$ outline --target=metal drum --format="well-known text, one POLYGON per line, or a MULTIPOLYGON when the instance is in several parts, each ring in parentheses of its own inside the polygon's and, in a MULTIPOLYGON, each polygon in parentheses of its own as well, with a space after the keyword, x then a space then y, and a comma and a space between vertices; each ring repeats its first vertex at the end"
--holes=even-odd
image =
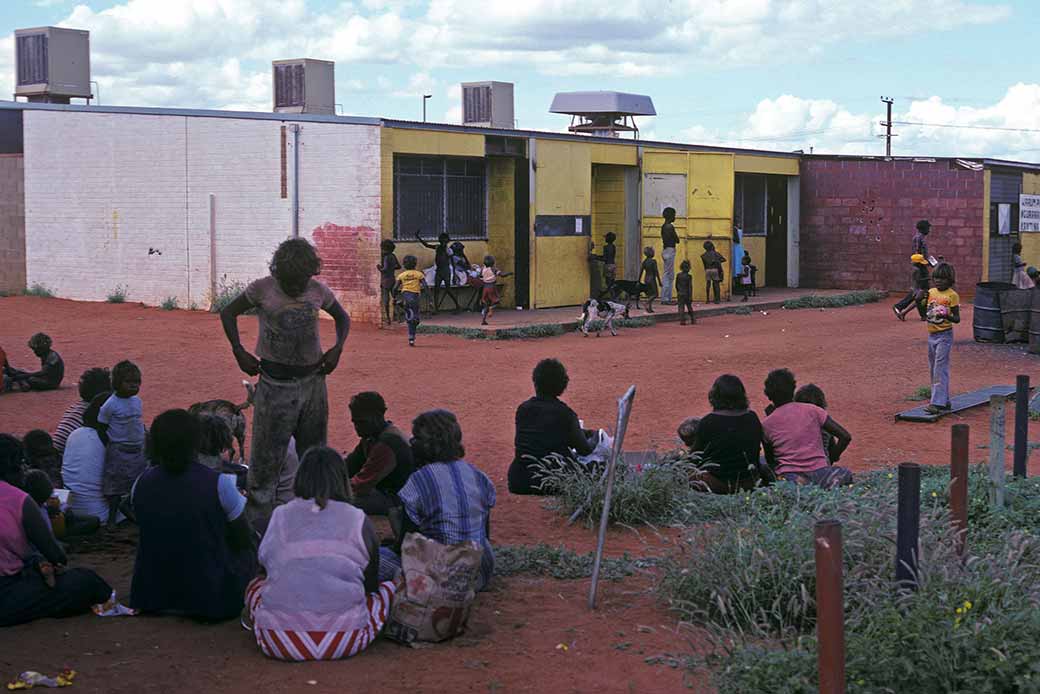
POLYGON ((1001 282, 983 282, 977 284, 973 306, 973 329, 975 341, 980 342, 1002 343, 1005 339, 1000 307, 1000 294, 1015 287, 1009 283, 1001 282))

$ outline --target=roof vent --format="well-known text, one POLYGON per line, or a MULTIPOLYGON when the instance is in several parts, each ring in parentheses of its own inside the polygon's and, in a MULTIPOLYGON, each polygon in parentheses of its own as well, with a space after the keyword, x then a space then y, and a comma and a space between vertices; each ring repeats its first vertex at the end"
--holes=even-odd
POLYGON ((25 97, 31 102, 58 103, 68 104, 71 98, 92 98, 90 86, 90 56, 88 31, 55 27, 40 27, 15 31, 16 78, 15 97, 25 97))
POLYGON ((551 113, 572 115, 569 132, 616 138, 623 132, 632 132, 638 139, 638 128, 635 121, 635 116, 651 116, 656 114, 651 98, 643 95, 606 91, 593 92, 564 92, 556 94, 550 108, 551 113))
POLYGON ((281 113, 315 114, 334 115, 335 105, 334 62, 310 59, 272 61, 273 91, 273 111, 281 113))
POLYGON ((513 83, 490 81, 489 82, 462 83, 463 125, 479 126, 502 129, 514 129, 513 83))

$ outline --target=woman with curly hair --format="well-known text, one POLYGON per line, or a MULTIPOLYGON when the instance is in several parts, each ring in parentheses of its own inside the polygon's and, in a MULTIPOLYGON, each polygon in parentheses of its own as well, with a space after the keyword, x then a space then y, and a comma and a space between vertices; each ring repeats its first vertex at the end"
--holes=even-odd
POLYGON ((17 390, 24 391, 39 391, 54 390, 58 388, 63 380, 65 367, 62 359, 58 353, 52 350, 52 339, 46 333, 36 333, 29 339, 28 346, 40 360, 41 367, 38 371, 29 372, 14 368, 7 364, 3 366, 3 391, 17 390))
POLYGON ((285 240, 275 252, 270 265, 270 276, 254 281, 221 312, 221 320, 239 367, 248 375, 260 375, 255 397, 252 425, 252 458, 248 475, 249 505, 247 509, 251 519, 262 525, 277 504, 289 501, 278 492, 287 488, 294 471, 286 468, 286 454, 291 438, 295 437, 297 450, 303 451, 326 442, 328 422, 328 401, 325 377, 337 368, 350 327, 350 318, 329 287, 313 278, 321 271, 321 261, 314 247, 306 239, 285 240), (242 346, 237 325, 238 316, 255 308, 259 317, 259 332, 255 356, 242 346), (335 320, 336 342, 326 353, 321 348, 318 311, 326 311, 335 320))
POLYGON ((487 588, 494 569, 494 555, 490 540, 490 512, 496 502, 495 487, 486 475, 464 460, 465 450, 463 445, 461 428, 454 414, 445 410, 434 410, 419 415, 412 423, 412 450, 416 468, 398 494, 405 514, 394 551, 384 547, 381 551, 380 578, 391 578, 401 567, 400 554, 404 536, 410 532, 419 532, 427 538, 444 545, 473 542, 483 548, 477 591, 487 588))
POLYGON ((716 379, 707 396, 713 410, 699 421, 689 449, 702 455, 701 470, 691 478, 695 488, 721 494, 730 494, 754 488, 759 482, 758 468, 762 426, 757 414, 750 409, 745 387, 737 375, 725 374, 716 379))

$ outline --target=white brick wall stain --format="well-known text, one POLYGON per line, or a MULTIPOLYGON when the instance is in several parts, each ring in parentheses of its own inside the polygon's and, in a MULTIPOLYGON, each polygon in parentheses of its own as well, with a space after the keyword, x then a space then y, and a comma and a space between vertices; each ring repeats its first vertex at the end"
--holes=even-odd
MULTIPOLYGON (((265 274, 273 248, 291 234, 292 134, 288 131, 288 198, 280 198, 280 121, 29 111, 25 113, 26 260, 28 283, 44 283, 59 296, 83 300, 104 300, 116 285, 126 285, 130 300, 155 305, 174 295, 182 306, 208 307, 211 295, 209 194, 216 195, 217 277, 243 283, 265 274), (148 255, 149 247, 162 253, 148 255)), ((378 230, 380 216, 379 129, 374 126, 301 123, 300 232, 305 237, 325 223, 378 230)), ((349 310, 361 317, 377 313, 370 298, 346 290, 341 298, 349 310)))

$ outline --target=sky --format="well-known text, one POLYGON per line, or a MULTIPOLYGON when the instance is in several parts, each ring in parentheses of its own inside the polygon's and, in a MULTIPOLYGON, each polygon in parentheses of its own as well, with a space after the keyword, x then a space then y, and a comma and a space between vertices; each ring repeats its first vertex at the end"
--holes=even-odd
POLYGON ((423 94, 430 94, 428 120, 460 123, 460 82, 491 80, 514 82, 517 127, 540 130, 566 130, 568 117, 547 112, 556 91, 613 90, 651 95, 659 116, 639 120, 643 139, 821 153, 884 154, 882 95, 894 98, 893 155, 989 157, 1040 162, 1040 2, 1033 0, 565 0, 91 0, 0 0, 0 99, 13 93, 13 30, 52 24, 91 31, 92 70, 101 104, 271 111, 270 60, 306 57, 336 61, 336 109, 345 114, 420 120, 423 94))

